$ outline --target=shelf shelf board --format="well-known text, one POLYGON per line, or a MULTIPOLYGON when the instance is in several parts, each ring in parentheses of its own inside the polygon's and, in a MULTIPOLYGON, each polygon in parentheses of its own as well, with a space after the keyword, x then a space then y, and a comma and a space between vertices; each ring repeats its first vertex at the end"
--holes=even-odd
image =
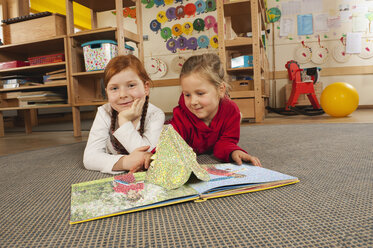
MULTIPOLYGON (((117 28, 115 27, 103 27, 105 28, 101 28, 95 29, 82 31, 74 34, 69 35, 82 43, 84 42, 94 40, 107 39, 116 40, 116 34, 117 28)), ((127 30, 124 30, 124 35, 126 40, 132 41, 136 43, 140 43, 140 38, 138 34, 132 32, 127 30)))
POLYGON ((64 39, 68 36, 64 35, 61 35, 63 36, 57 36, 45 39, 35 40, 28 42, 13 44, 4 45, 0 46, 0 52, 7 52, 19 54, 26 54, 30 51, 34 53, 36 49, 39 53, 45 52, 43 51, 59 50, 59 49, 63 50, 64 46, 64 39))
POLYGON ((100 76, 100 77, 103 76, 104 72, 104 70, 99 70, 101 71, 95 71, 81 72, 73 73, 72 76, 75 77, 85 77, 100 76))
POLYGON ((20 73, 31 72, 35 72, 46 71, 50 69, 57 68, 61 67, 66 66, 66 61, 64 61, 62 62, 36 65, 19 67, 6 69, 0 71, 1 76, 3 74, 20 73))
POLYGON ((71 107, 71 104, 52 104, 48 105, 37 105, 33 106, 17 107, 7 107, 1 108, 1 111, 14 110, 21 110, 30 109, 53 108, 70 107, 71 107))
MULTIPOLYGON (((86 7, 91 9, 96 12, 99 12, 111 10, 115 10, 115 1, 95 0, 89 0, 91 1, 83 0, 74 0, 74 2, 78 3, 86 7)), ((122 3, 123 3, 123 7, 130 7, 135 6, 135 3, 133 1, 129 0, 123 0, 122 3)))
POLYGON ((100 106, 108 102, 106 101, 99 100, 95 101, 91 101, 83 102, 78 102, 74 103, 74 106, 100 106))
POLYGON ((233 91, 229 92, 229 94, 232 99, 235 98, 251 98, 255 97, 255 92, 252 90, 248 90, 250 91, 233 91))
POLYGON ((251 16, 251 11, 250 0, 234 0, 236 1, 224 2, 224 15, 227 16, 243 15, 247 16, 251 16))
POLYGON ((0 89, 0 92, 18 91, 23 90, 36 89, 47 88, 56 87, 67 86, 67 83, 58 83, 54 84, 43 85, 27 86, 14 88, 4 89, 0 89))
POLYGON ((230 40, 225 40, 225 47, 228 48, 233 48, 243 46, 251 46, 253 43, 253 39, 250 37, 237 37, 237 38, 230 40))
POLYGON ((242 72, 249 71, 253 71, 254 67, 243 67, 239 68, 231 68, 227 69, 228 74, 230 72, 234 73, 235 72, 242 72))

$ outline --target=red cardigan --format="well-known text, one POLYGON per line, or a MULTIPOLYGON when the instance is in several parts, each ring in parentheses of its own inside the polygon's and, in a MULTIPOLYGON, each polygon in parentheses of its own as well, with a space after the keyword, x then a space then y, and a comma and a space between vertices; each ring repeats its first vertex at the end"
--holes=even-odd
POLYGON ((231 161, 230 154, 235 150, 245 151, 238 146, 240 134, 240 123, 241 117, 239 109, 235 103, 227 97, 226 97, 220 101, 218 112, 212 120, 209 126, 188 110, 185 104, 183 95, 181 95, 179 101, 179 105, 173 109, 173 117, 169 122, 174 128, 193 149, 198 154, 214 152, 213 153, 215 157, 226 162, 231 161))

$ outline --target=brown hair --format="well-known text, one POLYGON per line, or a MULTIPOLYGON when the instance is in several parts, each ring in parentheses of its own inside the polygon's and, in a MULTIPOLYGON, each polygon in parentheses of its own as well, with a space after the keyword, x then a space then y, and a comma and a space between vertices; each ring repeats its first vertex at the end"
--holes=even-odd
MULTIPOLYGON (((105 69, 104 74, 104 83, 106 88, 111 78, 118 73, 124 70, 129 68, 133 70, 139 77, 143 82, 143 83, 147 82, 151 83, 151 80, 146 71, 142 63, 136 56, 132 55, 120 55, 110 60, 105 69)), ((114 148, 118 152, 122 154, 129 154, 123 146, 112 134, 115 130, 117 119, 118 112, 112 108, 111 120, 111 124, 109 132, 110 138, 114 148)), ((145 123, 145 119, 148 107, 149 102, 149 98, 147 95, 144 104, 140 121, 140 128, 139 132, 141 136, 143 136, 145 123)))
POLYGON ((194 73, 198 73, 202 77, 212 83, 217 89, 223 84, 226 86, 226 95, 230 87, 225 77, 225 70, 222 64, 218 55, 214 53, 208 53, 206 54, 192 56, 186 60, 182 67, 180 75, 180 81, 184 77, 194 73))

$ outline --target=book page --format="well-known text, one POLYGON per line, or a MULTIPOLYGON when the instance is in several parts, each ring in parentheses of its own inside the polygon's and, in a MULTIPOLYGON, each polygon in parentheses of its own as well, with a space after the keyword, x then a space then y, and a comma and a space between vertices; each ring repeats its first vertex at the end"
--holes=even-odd
POLYGON ((108 178, 87 182, 72 185, 71 194, 71 212, 70 223, 78 223, 90 220, 116 215, 133 210, 159 205, 166 205, 167 201, 172 200, 173 202, 185 200, 190 198, 197 197, 198 193, 193 189, 185 185, 179 188, 172 190, 167 190, 159 186, 145 182, 145 172, 130 174, 123 174, 108 178))
POLYGON ((271 182, 275 182, 285 180, 297 180, 297 177, 290 176, 285 174, 264 168, 250 165, 246 164, 241 165, 241 166, 229 163, 224 164, 206 165, 210 176, 211 180, 207 182, 201 181, 197 181, 189 183, 188 185, 196 190, 200 194, 204 194, 218 190, 227 189, 233 189, 250 184, 255 184, 271 182))

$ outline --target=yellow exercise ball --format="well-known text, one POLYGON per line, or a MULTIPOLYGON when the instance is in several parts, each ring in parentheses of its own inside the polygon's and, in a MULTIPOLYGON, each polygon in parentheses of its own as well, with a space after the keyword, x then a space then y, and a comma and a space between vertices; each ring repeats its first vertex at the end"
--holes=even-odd
POLYGON ((351 85, 347 83, 341 82, 337 82, 329 85, 324 89, 321 95, 320 102, 323 109, 328 115, 335 117, 343 117, 348 115, 355 111, 358 106, 359 102, 359 96, 357 90, 351 85))

